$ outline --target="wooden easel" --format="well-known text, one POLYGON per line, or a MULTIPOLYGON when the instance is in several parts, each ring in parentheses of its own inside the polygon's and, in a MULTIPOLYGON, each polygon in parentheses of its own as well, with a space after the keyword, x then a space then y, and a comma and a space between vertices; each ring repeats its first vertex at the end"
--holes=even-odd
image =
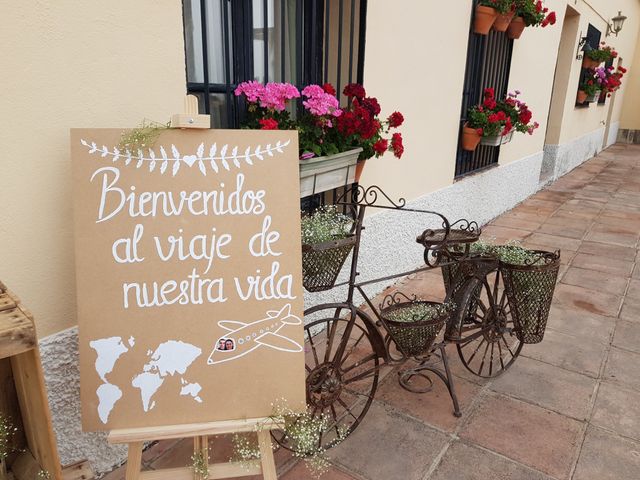
MULTIPOLYGON (((108 442, 116 444, 128 444, 128 455, 126 471, 126 480, 203 480, 231 478, 261 474, 265 480, 277 480, 277 476, 270 435, 270 430, 282 427, 269 418, 246 419, 161 427, 136 428, 112 430, 108 436, 108 442), (209 478, 203 478, 195 473, 191 467, 186 467, 147 471, 142 471, 142 452, 144 444, 151 441, 186 438, 193 438, 195 454, 201 453, 204 459, 209 460, 209 436, 235 433, 256 432, 261 456, 260 465, 250 466, 236 462, 213 463, 208 465, 209 478)), ((174 114, 171 119, 171 128, 187 128, 210 129, 210 115, 198 114, 197 96, 187 95, 185 99, 185 113, 174 114)))
POLYGON ((231 478, 261 474, 265 480, 276 480, 277 476, 270 435, 272 429, 281 428, 272 419, 264 418, 238 420, 159 427, 137 428, 112 430, 108 436, 109 443, 128 444, 128 455, 126 471, 126 480, 202 480, 231 478), (158 440, 193 438, 194 442, 194 453, 201 453, 205 459, 209 459, 208 437, 232 433, 249 433, 255 432, 258 438, 258 442, 261 455, 260 465, 250 466, 236 462, 226 462, 209 464, 209 475, 206 479, 196 475, 191 467, 172 468, 160 470, 141 471, 141 463, 143 446, 147 442, 158 440))

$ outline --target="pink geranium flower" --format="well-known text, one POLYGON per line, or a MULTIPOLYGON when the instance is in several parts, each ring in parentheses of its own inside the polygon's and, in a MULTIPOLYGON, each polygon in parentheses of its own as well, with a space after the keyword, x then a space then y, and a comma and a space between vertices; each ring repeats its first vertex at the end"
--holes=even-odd
POLYGON ((336 97, 326 92, 320 85, 309 85, 302 90, 302 95, 307 98, 303 102, 304 107, 312 114, 318 116, 330 115, 334 117, 341 116, 342 112, 339 107, 339 103, 336 97))

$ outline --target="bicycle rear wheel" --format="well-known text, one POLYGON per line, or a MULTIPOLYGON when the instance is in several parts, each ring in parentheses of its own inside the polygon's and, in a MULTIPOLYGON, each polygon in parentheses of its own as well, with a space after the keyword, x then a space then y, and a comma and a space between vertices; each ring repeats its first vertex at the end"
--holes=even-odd
MULTIPOLYGON (((329 428, 319 437, 319 446, 326 449, 335 446, 355 430, 366 414, 372 402, 378 385, 380 362, 370 327, 360 314, 352 314, 348 308, 331 308, 331 316, 310 322, 305 327, 305 356, 307 404, 311 414, 315 416, 323 416, 328 420, 329 428)), ((274 438, 283 447, 296 450, 283 432, 274 432, 274 438)))
POLYGON ((504 286, 504 280, 500 271, 496 269, 486 275, 483 279, 472 278, 466 282, 460 303, 463 307, 458 311, 462 317, 458 322, 459 327, 457 346, 458 354, 465 368, 475 375, 484 378, 491 378, 499 376, 513 364, 522 350, 523 344, 516 336, 514 322, 504 286))

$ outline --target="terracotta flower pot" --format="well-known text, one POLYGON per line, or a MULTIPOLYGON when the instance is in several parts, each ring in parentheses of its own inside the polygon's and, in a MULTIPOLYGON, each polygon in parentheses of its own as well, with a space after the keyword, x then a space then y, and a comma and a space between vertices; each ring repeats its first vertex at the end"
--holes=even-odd
POLYGON ((513 39, 519 39, 523 32, 526 27, 523 17, 514 17, 508 27, 507 32, 508 38, 513 39))
POLYGON ((577 103, 579 103, 581 104, 585 102, 588 96, 586 92, 582 90, 579 90, 577 96, 577 103))
POLYGON ((462 146, 463 150, 468 151, 475 151, 482 138, 476 129, 471 128, 465 125, 463 128, 462 137, 462 146))
POLYGON ((593 69, 598 67, 599 66, 599 62, 590 58, 585 54, 583 58, 582 68, 583 67, 584 68, 593 69))
POLYGON ((493 25, 493 30, 500 32, 506 32, 515 14, 513 11, 505 14, 498 14, 498 15, 493 25))
POLYGON ((488 34, 496 19, 498 15, 498 13, 493 7, 479 6, 476 7, 474 19, 474 32, 478 34, 484 35, 488 34))
POLYGON ((359 182, 364 169, 365 163, 366 165, 366 160, 358 160, 357 165, 356 163, 355 178, 355 182, 359 182))

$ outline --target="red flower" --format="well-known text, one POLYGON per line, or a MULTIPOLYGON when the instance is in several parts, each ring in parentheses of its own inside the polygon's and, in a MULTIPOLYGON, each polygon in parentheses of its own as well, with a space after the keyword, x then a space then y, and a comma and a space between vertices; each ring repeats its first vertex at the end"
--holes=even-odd
POLYGON ((524 124, 526 125, 527 124, 531 121, 532 117, 532 112, 529 110, 524 110, 520 113, 519 117, 519 121, 524 124))
POLYGON ((540 0, 538 0, 536 4, 536 12, 539 13, 541 12, 543 7, 542 5, 542 1, 540 0))
POLYGON ((502 134, 505 135, 506 135, 512 131, 513 126, 510 118, 507 118, 506 121, 504 129, 502 134))
POLYGON ((485 107, 490 110, 493 110, 496 106, 497 105, 495 100, 491 97, 487 97, 483 103, 483 107, 485 107))
POLYGON ((325 84, 321 86, 325 93, 335 96, 336 95, 336 91, 332 84, 330 83, 325 83, 325 84))
POLYGON ((260 118, 259 123, 261 126, 261 130, 277 130, 279 126, 278 121, 274 119, 270 118, 266 118, 268 119, 261 119, 260 118))
POLYGON ((381 110, 380 106, 376 98, 374 97, 364 97, 366 98, 362 98, 361 103, 364 108, 365 108, 374 116, 379 114, 381 110))
POLYGON ((388 140, 385 139, 381 139, 379 140, 373 144, 373 148, 376 153, 376 156, 380 156, 384 154, 387 150, 388 148, 388 140))
POLYGON ((476 131, 479 136, 483 136, 484 132, 484 129, 482 128, 478 128, 476 131))
POLYGON ((361 99, 365 97, 366 93, 362 85, 354 83, 346 85, 343 91, 343 94, 348 97, 353 97, 361 99))
POLYGON ((394 154, 397 158, 401 158, 403 154, 404 150, 403 141, 402 137, 400 133, 394 133, 392 136, 391 144, 394 154))
POLYGON ((491 87, 485 89, 484 94, 485 98, 494 98, 495 96, 495 89, 491 87))
POLYGON ((556 22, 556 13, 551 11, 543 21, 541 24, 541 27, 545 27, 550 24, 550 25, 554 25, 556 22))
POLYGON ((401 126, 404 120, 404 119, 403 115, 399 112, 395 111, 397 112, 394 112, 388 117, 387 121, 389 125, 389 127, 394 128, 401 126))

